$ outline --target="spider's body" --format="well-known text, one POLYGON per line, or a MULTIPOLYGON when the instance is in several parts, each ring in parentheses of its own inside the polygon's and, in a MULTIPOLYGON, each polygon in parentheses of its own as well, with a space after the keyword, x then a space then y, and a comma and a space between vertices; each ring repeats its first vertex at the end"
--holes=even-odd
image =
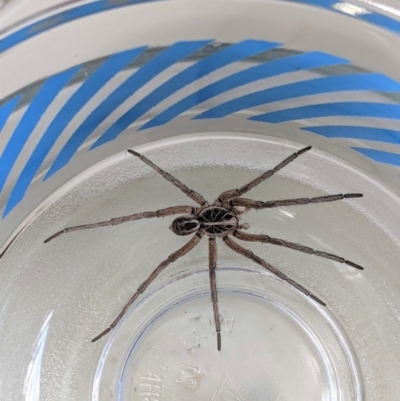
POLYGON ((46 243, 59 236, 68 232, 107 226, 113 226, 140 219, 180 215, 173 220, 170 229, 179 236, 192 235, 191 239, 183 246, 158 265, 157 267, 141 285, 109 327, 91 341, 97 341, 115 327, 133 303, 148 287, 152 282, 168 265, 189 252, 200 242, 205 235, 209 237, 209 273, 211 294, 217 338, 217 349, 221 350, 221 339, 216 279, 217 253, 216 238, 220 237, 226 245, 235 252, 257 263, 305 295, 325 306, 324 302, 298 283, 290 278, 285 274, 232 239, 232 237, 244 241, 267 243, 287 248, 343 263, 358 269, 364 268, 337 255, 315 250, 309 247, 264 235, 250 234, 240 231, 250 227, 246 224, 240 224, 240 218, 243 213, 251 209, 260 209, 336 201, 348 198, 362 197, 362 194, 340 194, 311 198, 303 198, 267 201, 256 201, 251 199, 241 198, 242 195, 272 176, 303 153, 312 148, 306 147, 288 157, 276 166, 240 188, 226 191, 221 194, 211 206, 202 195, 190 189, 176 178, 160 168, 144 156, 132 150, 127 150, 131 154, 139 158, 178 188, 200 206, 195 207, 186 205, 168 207, 157 211, 143 212, 111 219, 106 221, 66 228, 46 239, 46 243))
POLYGON ((220 202, 214 202, 214 205, 198 209, 194 209, 194 213, 190 215, 186 215, 176 218, 171 224, 170 229, 176 234, 181 236, 188 235, 200 230, 205 234, 214 237, 222 236, 239 228, 244 228, 239 225, 239 216, 240 212, 234 207, 228 209, 217 204, 215 204, 220 202))

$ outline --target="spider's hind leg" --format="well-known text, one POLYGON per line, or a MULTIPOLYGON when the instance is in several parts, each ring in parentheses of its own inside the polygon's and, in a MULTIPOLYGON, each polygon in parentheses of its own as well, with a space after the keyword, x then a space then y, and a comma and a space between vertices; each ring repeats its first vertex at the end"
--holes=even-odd
POLYGON ((291 279, 285 274, 273 266, 268 263, 263 259, 259 257, 249 250, 244 248, 234 241, 227 235, 223 236, 223 240, 228 247, 239 254, 248 258, 252 260, 256 263, 260 265, 275 275, 297 289, 305 295, 309 297, 317 302, 323 306, 326 306, 325 302, 313 294, 305 288, 295 281, 291 279))
POLYGON ((192 239, 179 249, 168 256, 169 257, 158 265, 158 266, 143 283, 139 286, 137 290, 124 307, 116 319, 112 322, 110 326, 94 338, 91 340, 94 342, 100 339, 114 328, 119 322, 126 313, 130 307, 134 302, 148 287, 163 270, 169 265, 188 253, 199 243, 203 236, 203 233, 197 232, 192 238, 192 239))
POLYGON ((235 230, 232 235, 240 240, 254 242, 268 243, 273 245, 277 245, 298 251, 328 259, 341 263, 343 263, 360 270, 364 269, 363 267, 340 256, 321 251, 315 250, 312 248, 296 243, 290 242, 285 240, 272 237, 265 235, 250 234, 235 230))

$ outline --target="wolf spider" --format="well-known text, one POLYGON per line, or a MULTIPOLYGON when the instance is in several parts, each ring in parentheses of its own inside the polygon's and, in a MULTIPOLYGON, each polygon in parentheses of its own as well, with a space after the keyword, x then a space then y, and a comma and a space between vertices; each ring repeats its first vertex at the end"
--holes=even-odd
POLYGON ((361 266, 336 255, 317 250, 295 243, 265 235, 250 234, 242 231, 250 227, 246 224, 241 224, 240 219, 242 214, 250 209, 260 209, 336 201, 345 199, 362 197, 364 195, 356 193, 331 195, 311 198, 303 198, 267 201, 257 201, 240 197, 273 175, 304 153, 311 149, 310 145, 291 155, 274 167, 240 188, 226 191, 220 194, 218 198, 211 204, 199 193, 190 189, 176 178, 156 165, 146 157, 132 150, 127 150, 130 154, 137 157, 178 188, 200 206, 192 206, 180 205, 154 211, 138 213, 105 221, 66 228, 56 233, 43 242, 47 243, 65 233, 92 228, 116 225, 145 218, 162 217, 183 214, 183 216, 175 218, 169 228, 177 235, 182 236, 193 234, 192 238, 182 247, 168 256, 149 276, 139 287, 110 326, 94 338, 92 342, 99 340, 116 326, 136 299, 142 294, 159 274, 170 264, 191 251, 201 240, 206 234, 209 238, 209 276, 214 317, 217 336, 217 349, 221 350, 221 339, 216 280, 217 249, 216 244, 216 238, 221 237, 224 243, 235 252, 250 259, 315 301, 326 307, 323 301, 285 274, 232 239, 234 237, 243 241, 267 243, 284 247, 346 264, 357 269, 364 270, 361 266))

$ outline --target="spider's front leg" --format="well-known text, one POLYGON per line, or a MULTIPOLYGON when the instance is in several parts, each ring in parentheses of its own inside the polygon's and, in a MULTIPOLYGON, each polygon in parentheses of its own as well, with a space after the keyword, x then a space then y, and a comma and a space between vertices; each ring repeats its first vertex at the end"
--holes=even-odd
POLYGON ((272 176, 287 165, 297 158, 297 157, 311 149, 311 145, 294 153, 285 159, 273 168, 265 172, 253 180, 246 184, 240 188, 226 191, 219 195, 218 200, 221 204, 226 205, 229 200, 239 197, 246 193, 258 185, 272 176))
POLYGON ((186 195, 197 203, 201 206, 206 206, 209 204, 206 200, 202 195, 195 191, 189 188, 175 177, 169 173, 159 167, 150 160, 143 155, 135 151, 128 149, 128 153, 132 155, 141 159, 145 163, 156 171, 168 181, 170 182, 182 191, 186 195))
POLYGON ((213 306, 214 318, 217 336, 217 348, 219 352, 221 348, 221 342, 220 325, 218 307, 218 300, 216 282, 216 273, 217 251, 216 242, 215 238, 211 237, 209 239, 209 274, 211 293, 211 298, 213 306))
POLYGON ((191 206, 174 206, 169 208, 161 209, 156 211, 142 212, 110 219, 110 220, 94 223, 70 227, 64 229, 54 234, 45 240, 44 243, 47 243, 63 234, 69 233, 70 232, 108 226, 113 226, 125 223, 125 222, 134 221, 146 218, 164 217, 179 214, 193 213, 195 209, 191 206))

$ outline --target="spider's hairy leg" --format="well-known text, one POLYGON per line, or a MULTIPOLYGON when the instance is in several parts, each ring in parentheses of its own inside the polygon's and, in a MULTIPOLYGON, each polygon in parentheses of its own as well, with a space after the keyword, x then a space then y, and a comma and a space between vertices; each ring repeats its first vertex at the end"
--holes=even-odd
POLYGON ((144 218, 163 217, 169 216, 177 214, 192 213, 194 212, 194 208, 191 206, 174 206, 169 208, 161 209, 156 211, 146 212, 142 212, 134 214, 111 219, 106 221, 76 226, 66 228, 54 234, 45 240, 44 243, 47 243, 63 234, 70 232, 101 227, 118 225, 126 222, 139 220, 144 218))
POLYGON ((209 274, 211 294, 211 298, 213 306, 214 317, 217 336, 217 348, 219 352, 221 348, 221 340, 220 325, 218 307, 218 300, 216 282, 216 273, 217 251, 216 242, 215 238, 211 237, 209 239, 209 274))
POLYGON ((148 287, 161 272, 169 265, 192 250, 201 240, 204 234, 197 232, 192 238, 192 239, 179 249, 168 256, 168 258, 161 262, 158 266, 142 284, 141 284, 117 317, 111 324, 108 328, 91 340, 94 342, 98 340, 109 332, 115 327, 125 314, 134 302, 148 287))
POLYGON ((288 206, 303 205, 319 203, 329 202, 353 198, 363 197, 363 194, 357 193, 350 193, 348 194, 341 194, 329 195, 320 197, 308 198, 301 198, 280 200, 266 201, 258 201, 250 199, 240 198, 232 199, 230 202, 231 206, 240 206, 252 209, 261 209, 288 206))
POLYGON ((232 235, 240 240, 252 242, 256 242, 267 243, 284 247, 288 248, 309 254, 314 255, 335 261, 341 263, 343 263, 360 270, 364 269, 363 267, 342 257, 332 254, 321 251, 318 251, 306 246, 299 244, 272 237, 265 235, 250 234, 235 230, 232 235))
POLYGON ((302 149, 294 153, 290 156, 285 159, 277 165, 272 169, 265 172, 250 182, 246 184, 240 188, 226 191, 219 195, 218 200, 223 203, 228 201, 231 199, 236 198, 241 196, 269 178, 284 167, 297 158, 297 157, 311 149, 311 145, 307 147, 302 149))
POLYGON ((196 191, 189 189, 186 185, 182 183, 176 178, 156 165, 151 161, 143 155, 128 148, 128 153, 141 159, 145 163, 156 171, 161 175, 168 181, 177 187, 190 198, 201 206, 205 206, 209 204, 204 197, 196 191))
POLYGON ((326 306, 325 302, 320 299, 295 281, 291 279, 285 274, 256 255, 251 251, 244 248, 230 238, 226 234, 223 238, 223 240, 228 247, 239 254, 248 258, 252 260, 256 263, 262 266, 266 269, 272 273, 297 289, 307 296, 311 298, 320 304, 326 306))

